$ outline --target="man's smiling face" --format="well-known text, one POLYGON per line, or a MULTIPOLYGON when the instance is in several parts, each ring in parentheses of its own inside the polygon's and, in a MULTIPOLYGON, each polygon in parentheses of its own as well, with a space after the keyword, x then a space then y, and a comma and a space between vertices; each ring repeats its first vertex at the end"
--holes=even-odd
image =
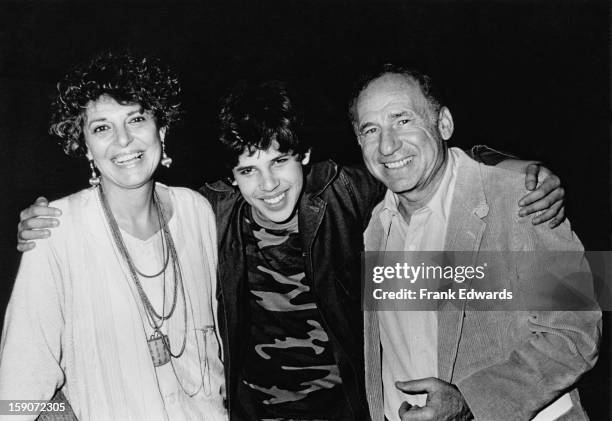
POLYGON ((252 153, 246 149, 239 157, 237 166, 233 169, 234 181, 243 196, 257 214, 266 221, 281 223, 290 219, 295 213, 297 205, 303 186, 303 173, 302 166, 307 164, 309 160, 309 152, 300 160, 298 156, 290 152, 283 153, 278 150, 278 144, 276 140, 268 150, 257 149, 252 153))
MULTIPOLYGON (((437 115, 433 116, 429 104, 417 82, 401 74, 387 73, 374 80, 359 94, 356 105, 356 114, 355 129, 362 151, 363 158, 369 171, 395 193, 408 195, 418 199, 429 194, 441 172, 446 157, 444 140, 438 131, 437 115)), ((440 112, 440 119, 451 118, 449 110, 443 107, 440 112)))

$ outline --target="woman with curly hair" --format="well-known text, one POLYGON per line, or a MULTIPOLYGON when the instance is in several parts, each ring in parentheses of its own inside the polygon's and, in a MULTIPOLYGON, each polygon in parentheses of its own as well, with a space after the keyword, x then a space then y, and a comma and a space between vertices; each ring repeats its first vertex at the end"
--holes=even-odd
POLYGON ((0 399, 23 400, 48 400, 59 391, 63 392, 79 419, 139 420, 180 419, 226 420, 223 404, 223 372, 216 327, 215 291, 217 259, 215 222, 210 205, 200 194, 184 188, 169 187, 152 180, 159 164, 170 166, 164 143, 170 126, 179 119, 179 84, 174 75, 156 61, 127 55, 104 54, 67 75, 59 84, 51 130, 67 154, 87 157, 92 171, 90 187, 52 203, 63 212, 62 222, 52 237, 39 242, 37 248, 23 256, 7 311, 0 350, 0 399))

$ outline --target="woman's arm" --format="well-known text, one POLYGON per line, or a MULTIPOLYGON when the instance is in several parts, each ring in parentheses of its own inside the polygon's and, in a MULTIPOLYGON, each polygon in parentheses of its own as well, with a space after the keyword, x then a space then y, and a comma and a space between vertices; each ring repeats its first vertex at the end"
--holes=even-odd
POLYGON ((62 274, 59 262, 49 240, 39 241, 38 247, 30 253, 25 254, 22 258, 5 317, 0 348, 0 400, 49 400, 64 383, 64 373, 61 367, 62 349, 62 340, 64 329, 62 274))

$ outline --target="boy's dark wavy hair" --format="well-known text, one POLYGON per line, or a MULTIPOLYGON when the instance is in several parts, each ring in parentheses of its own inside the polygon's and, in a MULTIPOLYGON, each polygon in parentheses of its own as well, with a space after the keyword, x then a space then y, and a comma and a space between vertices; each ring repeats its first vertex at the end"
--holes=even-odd
POLYGON ((302 114, 291 97, 287 86, 284 82, 276 81, 267 81, 262 83, 250 84, 244 82, 240 83, 222 99, 219 115, 219 139, 223 147, 224 160, 226 167, 230 170, 237 165, 239 156, 246 151, 252 154, 259 150, 266 150, 272 145, 274 141, 278 142, 280 152, 291 152, 301 158, 311 147, 303 141, 302 130, 302 114))
POLYGON ((91 101, 95 101, 103 95, 107 95, 121 104, 139 104, 143 109, 153 113, 157 126, 167 128, 180 119, 181 111, 178 97, 181 90, 177 77, 156 59, 135 56, 129 53, 118 53, 107 52, 100 54, 84 65, 77 67, 66 75, 57 85, 57 95, 52 103, 53 111, 49 133, 59 138, 59 143, 67 155, 84 156, 86 149, 82 130, 87 104, 91 101))

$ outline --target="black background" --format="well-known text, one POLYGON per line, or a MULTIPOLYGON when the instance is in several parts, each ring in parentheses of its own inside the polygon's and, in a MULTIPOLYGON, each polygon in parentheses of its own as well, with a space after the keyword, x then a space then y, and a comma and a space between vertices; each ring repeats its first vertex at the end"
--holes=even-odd
MULTIPOLYGON (((52 200, 87 186, 88 172, 85 161, 66 157, 47 133, 50 100, 56 83, 67 69, 104 49, 129 48, 140 53, 157 55, 174 68, 182 79, 185 121, 167 136, 168 151, 175 161, 171 170, 162 169, 157 177, 163 182, 195 188, 220 174, 221 167, 216 156, 214 120, 219 96, 239 78, 281 78, 295 82, 306 94, 306 119, 317 159, 331 157, 349 164, 361 159, 344 112, 350 83, 362 67, 378 61, 414 64, 431 73, 446 90, 446 99, 454 117, 456 130, 450 144, 461 146, 483 143, 533 159, 541 159, 561 177, 567 190, 567 210, 573 226, 588 250, 609 250, 611 237, 610 154, 610 11, 608 1, 519 0, 513 1, 285 1, 215 2, 60 2, 0 1, 0 198, 1 313, 9 294, 20 257, 14 248, 18 211, 43 194, 52 200)), ((603 349, 597 366, 582 383, 582 399, 593 420, 611 418, 610 326, 605 324, 603 349)))

